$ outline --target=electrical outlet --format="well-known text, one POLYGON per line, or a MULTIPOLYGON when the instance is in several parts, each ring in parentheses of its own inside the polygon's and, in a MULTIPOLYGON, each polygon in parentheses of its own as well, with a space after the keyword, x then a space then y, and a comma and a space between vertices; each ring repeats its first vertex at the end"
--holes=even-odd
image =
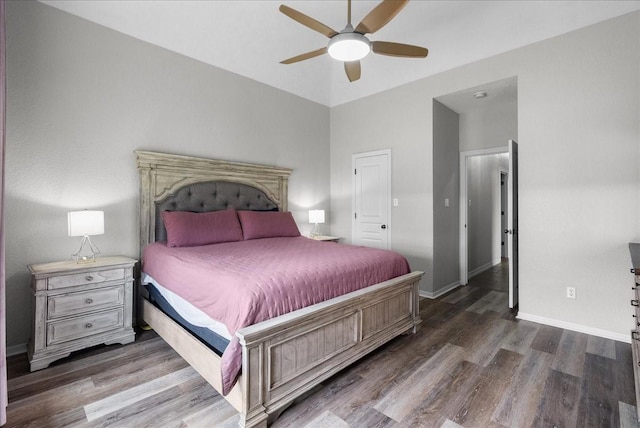
POLYGON ((567 287, 566 291, 567 295, 567 298, 572 299, 576 299, 576 288, 574 287, 567 287))

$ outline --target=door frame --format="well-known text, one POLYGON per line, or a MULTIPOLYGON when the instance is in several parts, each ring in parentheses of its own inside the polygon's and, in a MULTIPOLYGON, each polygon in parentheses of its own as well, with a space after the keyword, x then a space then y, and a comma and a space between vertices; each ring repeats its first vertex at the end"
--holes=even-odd
POLYGON ((509 146, 460 152, 460 162, 459 166, 460 178, 460 197, 459 202, 460 210, 459 214, 460 218, 459 241, 459 257, 460 279, 460 284, 465 286, 468 282, 468 235, 467 230, 468 214, 467 175, 467 160, 472 157, 496 154, 509 153, 509 146))
MULTIPOLYGON (((391 248, 392 227, 391 210, 391 199, 393 194, 391 184, 392 168, 391 149, 382 149, 377 151, 364 152, 352 154, 352 165, 351 170, 355 172, 356 166, 356 160, 362 158, 384 155, 387 155, 387 169, 388 173, 387 182, 387 187, 389 190, 389 197, 387 201, 387 249, 391 248)), ((356 220, 355 216, 356 210, 356 197, 355 193, 356 183, 356 175, 351 173, 352 179, 351 189, 352 191, 352 200, 351 204, 352 208, 351 217, 351 227, 352 233, 351 242, 356 243, 356 220)))

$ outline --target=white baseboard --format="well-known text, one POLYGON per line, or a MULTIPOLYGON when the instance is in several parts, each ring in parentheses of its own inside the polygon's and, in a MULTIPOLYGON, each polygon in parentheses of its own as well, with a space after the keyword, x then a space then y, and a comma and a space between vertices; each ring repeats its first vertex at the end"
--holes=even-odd
POLYGON ((578 332, 583 333, 627 343, 631 343, 631 338, 630 334, 624 334, 601 329, 586 326, 544 317, 536 315, 524 313, 519 311, 516 318, 565 329, 578 332))
POLYGON ((455 289, 461 285, 459 281, 456 281, 442 288, 435 292, 431 292, 420 290, 419 292, 419 296, 421 297, 425 297, 431 299, 435 299, 449 292, 450 291, 455 289))
POLYGON ((12 356, 18 355, 27 352, 27 345, 28 344, 24 343, 22 344, 11 346, 6 348, 6 353, 7 357, 12 356))

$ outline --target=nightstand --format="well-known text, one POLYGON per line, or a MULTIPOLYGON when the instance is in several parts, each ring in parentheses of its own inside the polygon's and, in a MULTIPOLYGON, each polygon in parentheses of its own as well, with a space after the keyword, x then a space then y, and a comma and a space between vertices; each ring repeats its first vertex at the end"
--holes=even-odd
POLYGON ((130 343, 134 341, 135 335, 132 325, 133 291, 133 269, 137 260, 125 257, 102 257, 91 263, 79 264, 74 261, 69 261, 30 265, 32 280, 34 319, 32 334, 28 347, 28 354, 31 372, 48 367, 50 363, 67 356, 72 352, 99 344, 130 343))
POLYGON ((341 239, 340 237, 330 236, 329 236, 322 235, 311 238, 312 239, 313 239, 321 241, 331 242, 335 242, 337 243, 341 239))

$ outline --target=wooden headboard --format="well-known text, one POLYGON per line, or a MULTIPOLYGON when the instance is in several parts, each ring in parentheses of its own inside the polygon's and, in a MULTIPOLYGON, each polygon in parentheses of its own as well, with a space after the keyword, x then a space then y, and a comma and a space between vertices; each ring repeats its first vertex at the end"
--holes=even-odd
MULTIPOLYGON (((144 151, 135 151, 140 178, 140 257, 144 247, 155 240, 158 233, 157 221, 159 217, 158 206, 172 196, 178 195, 181 189, 199 183, 210 183, 214 186, 218 183, 238 183, 237 189, 257 189, 244 199, 239 198, 241 190, 233 190, 238 194, 231 197, 232 201, 225 202, 224 207, 228 206, 240 209, 254 209, 251 205, 256 205, 255 209, 268 210, 275 205, 279 211, 287 211, 288 178, 292 171, 291 169, 253 164, 232 162, 177 155, 144 151)), ((215 210, 220 208, 208 209, 206 203, 199 203, 200 209, 188 209, 195 211, 215 210)), ((213 196, 215 197, 216 188, 212 187, 213 196)))

